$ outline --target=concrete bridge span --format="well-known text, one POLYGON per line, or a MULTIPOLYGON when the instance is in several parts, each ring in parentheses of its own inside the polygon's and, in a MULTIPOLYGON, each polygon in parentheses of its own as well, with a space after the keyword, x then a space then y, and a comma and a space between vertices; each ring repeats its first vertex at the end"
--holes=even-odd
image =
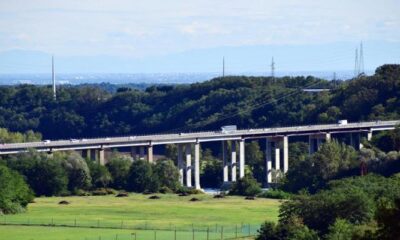
POLYGON ((178 165, 181 183, 189 187, 200 189, 200 144, 206 142, 222 142, 224 167, 223 178, 225 182, 233 181, 244 176, 245 159, 245 141, 255 139, 266 139, 266 183, 272 183, 273 174, 279 171, 286 173, 289 168, 289 152, 288 148, 289 138, 295 136, 309 136, 310 153, 315 152, 324 141, 329 141, 334 134, 349 133, 351 137, 351 143, 358 142, 356 148, 362 147, 360 143, 360 135, 364 135, 367 140, 371 139, 373 131, 393 130, 399 124, 400 120, 390 121, 362 122, 343 124, 329 124, 285 127, 269 128, 245 129, 227 132, 217 131, 211 131, 168 134, 157 134, 153 135, 113 137, 82 139, 59 140, 36 142, 4 144, 0 145, 0 155, 16 154, 33 149, 43 152, 65 151, 72 150, 81 150, 85 157, 97 158, 100 164, 105 164, 104 149, 131 147, 131 154, 133 159, 146 159, 153 163, 153 145, 178 144, 178 165), (227 142, 231 142, 230 152, 228 153, 227 142), (357 137, 357 141, 352 142, 354 133, 357 137), (194 146, 194 158, 191 157, 193 144, 194 146), (194 185, 192 185, 192 174, 194 174, 194 185))

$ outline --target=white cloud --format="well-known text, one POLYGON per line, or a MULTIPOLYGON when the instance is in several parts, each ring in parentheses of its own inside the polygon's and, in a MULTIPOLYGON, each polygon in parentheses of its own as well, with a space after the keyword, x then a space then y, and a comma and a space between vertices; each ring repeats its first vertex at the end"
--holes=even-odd
POLYGON ((33 1, 13 0, 0 2, 0 27, 3 33, 0 37, 0 50, 20 48, 53 52, 65 55, 93 55, 100 54, 142 56, 164 54, 198 48, 210 48, 220 46, 235 46, 257 44, 311 44, 329 42, 369 40, 391 40, 400 39, 400 15, 396 12, 400 7, 399 0, 351 0, 329 0, 325 1, 305 0, 288 0, 284 1, 264 0, 219 0, 194 0, 188 1, 170 0, 166 1, 158 0, 136 1, 128 0, 102 0, 68 1, 39 0, 33 1))

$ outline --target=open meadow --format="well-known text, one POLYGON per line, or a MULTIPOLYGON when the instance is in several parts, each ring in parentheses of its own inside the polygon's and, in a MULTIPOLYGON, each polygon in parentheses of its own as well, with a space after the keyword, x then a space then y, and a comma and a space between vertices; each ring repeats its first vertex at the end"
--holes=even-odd
POLYGON ((277 221, 278 215, 279 201, 268 199, 245 200, 241 197, 228 197, 221 199, 216 199, 208 195, 195 195, 182 197, 171 194, 159 194, 160 199, 149 199, 150 195, 130 194, 129 197, 116 198, 115 196, 61 197, 50 197, 36 198, 34 203, 30 204, 25 213, 0 217, 0 223, 7 225, 0 226, 0 239, 31 240, 42 239, 46 240, 85 239, 89 240, 94 239, 157 239, 197 239, 223 239, 254 234, 262 222, 266 220, 277 221), (71 204, 65 205, 58 204, 63 200, 67 201, 71 204), (195 197, 200 201, 189 201, 195 197))

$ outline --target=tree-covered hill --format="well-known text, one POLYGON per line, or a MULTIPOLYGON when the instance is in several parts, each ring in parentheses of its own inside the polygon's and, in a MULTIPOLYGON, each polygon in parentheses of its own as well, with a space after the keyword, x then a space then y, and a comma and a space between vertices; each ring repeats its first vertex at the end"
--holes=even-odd
POLYGON ((86 137, 108 135, 139 134, 172 131, 189 131, 205 129, 218 129, 221 125, 234 124, 241 128, 250 128, 271 126, 333 122, 342 118, 354 121, 372 119, 391 119, 398 118, 400 113, 400 65, 385 65, 377 69, 375 75, 342 82, 335 88, 335 83, 311 77, 288 77, 280 78, 233 76, 213 79, 209 81, 187 85, 161 86, 152 86, 143 91, 124 87, 113 93, 107 92, 96 86, 63 86, 58 89, 57 101, 53 100, 50 86, 39 86, 25 85, 0 87, 0 127, 15 131, 35 130, 42 133, 45 138, 55 138, 86 137), (302 88, 332 88, 331 92, 311 93, 303 92, 302 88))

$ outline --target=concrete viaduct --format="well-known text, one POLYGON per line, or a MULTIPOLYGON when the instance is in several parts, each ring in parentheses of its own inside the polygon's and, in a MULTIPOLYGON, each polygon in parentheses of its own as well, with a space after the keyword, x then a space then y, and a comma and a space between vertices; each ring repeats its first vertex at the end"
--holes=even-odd
POLYGON ((237 174, 241 179, 245 173, 245 141, 253 139, 266 139, 266 179, 268 184, 273 182, 273 173, 279 171, 286 173, 289 167, 289 138, 295 136, 308 136, 310 154, 316 151, 323 142, 329 141, 334 134, 350 134, 351 144, 357 148, 361 148, 360 138, 364 137, 369 141, 374 131, 392 130, 400 123, 400 119, 395 121, 383 121, 316 125, 285 127, 236 130, 227 132, 217 131, 198 132, 192 133, 165 134, 138 136, 112 137, 102 138, 61 140, 37 142, 5 144, 0 145, 0 155, 15 154, 34 149, 41 152, 48 152, 73 150, 82 151, 83 156, 98 160, 100 164, 105 164, 104 150, 113 148, 130 147, 132 159, 145 159, 153 163, 153 145, 178 144, 178 166, 180 174, 180 182, 189 187, 200 189, 200 144, 206 142, 222 142, 223 174, 223 182, 236 181, 237 174), (194 144, 194 161, 192 161, 192 148, 194 144), (228 144, 229 140, 232 144, 228 153, 228 144), (192 184, 192 171, 194 175, 194 184, 192 184))

